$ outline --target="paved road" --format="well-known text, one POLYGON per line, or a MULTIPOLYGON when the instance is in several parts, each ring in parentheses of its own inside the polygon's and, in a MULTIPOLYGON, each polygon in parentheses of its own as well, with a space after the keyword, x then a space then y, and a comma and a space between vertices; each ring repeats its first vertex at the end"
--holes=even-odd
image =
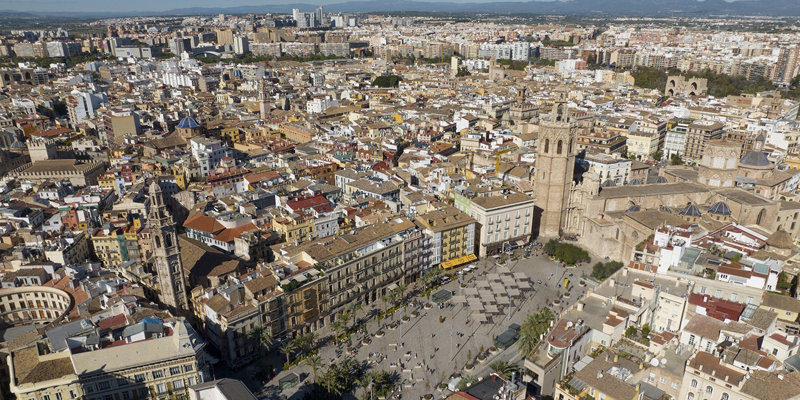
MULTIPOLYGON (((494 338, 504 332, 511 323, 521 324, 526 317, 555 299, 558 292, 564 293, 563 278, 572 273, 570 298, 564 298, 560 309, 564 309, 581 297, 586 289, 578 285, 582 272, 589 274, 590 269, 588 265, 571 268, 564 268, 551 261, 545 256, 532 254, 530 258, 504 264, 514 272, 524 272, 533 284, 533 289, 524 292, 524 300, 514 302, 505 317, 496 317, 489 323, 466 322, 470 310, 466 304, 440 309, 419 310, 420 315, 394 330, 384 329, 385 336, 380 338, 372 337, 372 343, 363 347, 355 354, 356 359, 370 363, 370 368, 389 371, 397 377, 397 392, 407 399, 416 399, 427 393, 442 394, 435 390, 437 384, 454 372, 465 374, 489 374, 488 364, 497 359, 519 361, 515 346, 489 358, 470 372, 463 371, 469 355, 474 361, 481 347, 487 349, 493 345, 494 338), (385 357, 380 363, 375 353, 382 353, 385 357), (444 323, 439 322, 440 316, 444 318, 444 323)), ((273 398, 296 399, 301 397, 303 386, 282 391, 277 386, 276 378, 260 392, 273 398)), ((485 263, 487 273, 493 273, 497 259, 478 260, 478 269, 465 275, 469 288, 474 286, 472 279, 479 279, 478 274, 483 272, 485 263)), ((320 348, 320 355, 326 364, 335 363, 343 358, 336 356, 336 346, 328 345, 320 348)), ((289 371, 307 376, 310 384, 310 369, 300 364, 289 371)), ((367 329, 371 336, 377 329, 377 320, 373 319, 367 323, 367 329)), ((399 311, 389 320, 381 321, 384 326, 401 318, 404 312, 399 311)), ((454 280, 442 288, 459 292, 458 283, 454 280)), ((319 332, 320 338, 331 334, 327 328, 319 332)), ((283 370, 277 378, 285 376, 288 372, 283 370)), ((416 306, 419 299, 412 298, 416 306)), ((411 313, 412 308, 408 307, 407 315, 411 313)))

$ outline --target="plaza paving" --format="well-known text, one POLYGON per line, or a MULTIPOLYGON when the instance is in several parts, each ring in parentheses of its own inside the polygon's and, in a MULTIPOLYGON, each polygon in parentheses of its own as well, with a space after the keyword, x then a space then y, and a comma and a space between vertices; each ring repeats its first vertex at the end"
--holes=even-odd
MULTIPOLYGON (((515 345, 504 351, 494 355, 488 355, 486 362, 478 363, 473 371, 465 373, 464 368, 470 354, 474 361, 482 347, 486 350, 493 346, 494 338, 504 332, 511 323, 521 324, 527 315, 535 313, 539 307, 545 307, 555 299, 558 291, 565 292, 563 285, 564 276, 570 278, 571 293, 555 311, 566 308, 582 296, 586 288, 578 285, 582 271, 589 275, 591 267, 586 264, 573 268, 560 267, 543 255, 532 254, 530 258, 502 264, 500 271, 507 267, 511 274, 524 274, 530 284, 530 289, 520 289, 520 296, 510 299, 511 305, 503 307, 503 312, 490 315, 486 323, 477 322, 467 302, 440 309, 435 304, 433 308, 419 310, 419 315, 393 330, 384 327, 385 336, 378 338, 374 336, 379 322, 374 318, 368 320, 367 327, 372 343, 361 347, 354 357, 360 361, 366 361, 373 370, 387 370, 397 378, 396 394, 401 393, 404 399, 417 399, 428 392, 439 398, 448 393, 435 390, 442 380, 442 375, 448 377, 456 371, 464 375, 487 375, 490 371, 487 365, 498 359, 519 361, 515 345), (382 353, 386 358, 378 363, 378 357, 370 353, 382 353)), ((305 377, 308 384, 312 379, 309 367, 298 365, 287 371, 283 371, 262 389, 259 393, 272 399, 301 399, 304 383, 297 387, 281 391, 277 386, 278 379, 292 372, 305 377)), ((477 282, 484 279, 483 272, 485 267, 488 274, 497 274, 497 259, 489 258, 487 262, 477 261, 478 268, 464 275, 468 288, 475 288, 477 282)), ((329 344, 320 348, 320 356, 326 366, 339 361, 346 355, 337 358, 335 345, 329 344)), ((463 295, 467 289, 461 289, 455 280, 440 288, 455 291, 456 296, 463 295)), ((399 321, 404 314, 401 309, 389 319, 380 322, 385 327, 393 321, 399 321)), ((426 298, 410 297, 416 307, 419 301, 428 302, 426 298)), ((332 334, 327 328, 317 333, 323 338, 332 334)), ((364 311, 368 314, 382 304, 376 304, 364 311)), ((409 306, 405 315, 410 315, 413 308, 409 306)), ((361 397, 361 389, 356 393, 361 397)))

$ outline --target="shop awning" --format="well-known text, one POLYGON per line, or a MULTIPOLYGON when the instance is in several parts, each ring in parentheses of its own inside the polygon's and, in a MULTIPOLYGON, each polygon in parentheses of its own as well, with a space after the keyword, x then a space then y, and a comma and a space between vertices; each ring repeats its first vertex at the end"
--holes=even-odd
POLYGON ((449 260, 441 263, 441 267, 444 269, 448 269, 473 261, 477 260, 477 258, 473 253, 468 255, 449 260))

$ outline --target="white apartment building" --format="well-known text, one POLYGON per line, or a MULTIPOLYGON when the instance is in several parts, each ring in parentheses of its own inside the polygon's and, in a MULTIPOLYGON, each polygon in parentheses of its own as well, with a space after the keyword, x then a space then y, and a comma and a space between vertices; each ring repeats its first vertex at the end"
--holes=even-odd
POLYGON ((323 112, 331 107, 339 106, 340 104, 337 99, 332 99, 328 96, 324 98, 316 98, 311 100, 306 103, 307 112, 313 114, 318 114, 323 112))
POLYGON ((229 149, 226 143, 214 138, 197 137, 190 139, 192 155, 200 165, 201 173, 203 177, 208 176, 210 171, 218 165, 222 158, 229 156, 229 149))
POLYGON ((455 206, 470 216, 476 219, 479 228, 478 232, 479 256, 483 257, 523 245, 532 233, 534 206, 534 199, 526 194, 513 192, 503 195, 468 199, 458 194, 456 196, 455 206))
POLYGON ((632 160, 618 158, 605 154, 595 153, 587 154, 583 160, 587 163, 598 173, 600 182, 603 183, 609 180, 613 181, 616 186, 621 186, 627 183, 629 178, 632 164, 632 160))
POLYGON ((666 289, 662 288, 658 295, 656 311, 655 309, 651 325, 654 332, 659 332, 668 331, 672 333, 677 333, 681 328, 688 302, 684 294, 678 291, 685 291, 685 286, 679 286, 666 289))
POLYGON ((662 151, 664 159, 669 159, 675 155, 682 156, 685 147, 687 128, 688 130, 688 124, 684 123, 680 123, 672 129, 666 132, 663 149, 662 151))

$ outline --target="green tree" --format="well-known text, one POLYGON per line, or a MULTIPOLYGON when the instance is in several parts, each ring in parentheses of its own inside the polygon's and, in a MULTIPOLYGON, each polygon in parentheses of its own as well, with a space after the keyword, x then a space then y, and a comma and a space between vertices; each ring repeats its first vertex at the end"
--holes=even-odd
POLYGON ((554 313, 548 308, 540 308, 538 312, 527 316, 520 328, 520 337, 518 341, 518 347, 521 353, 527 357, 531 356, 539 343, 540 337, 548 332, 550 328, 550 323, 555 317, 554 313))
POLYGON ((543 251, 550 256, 554 256, 556 252, 558 243, 560 243, 555 239, 551 239, 543 246, 543 251))
POLYGON ((637 330, 635 326, 630 326, 626 329, 625 333, 625 337, 629 338, 633 338, 637 333, 637 330))
POLYGON ((651 328, 649 324, 647 323, 645 323, 642 327, 641 331, 642 335, 643 338, 647 338, 649 335, 651 331, 651 328))
POLYGON ((672 165, 684 165, 684 161, 683 161, 681 156, 677 154, 675 154, 671 157, 671 161, 672 165))
POLYGON ((347 305, 346 308, 349 313, 352 314, 353 318, 353 323, 352 327, 355 328, 357 324, 357 314, 364 309, 361 303, 356 302, 352 302, 347 305))
POLYGON ((500 377, 505 380, 510 380, 512 373, 516 372, 518 375, 520 368, 516 365, 502 360, 489 364, 489 367, 500 377))
POLYGON ((258 348, 261 353, 265 348, 268 349, 273 343, 273 339, 268 329, 266 329, 263 327, 257 327, 248 332, 248 338, 254 346, 258 348))
POLYGON ((659 161, 663 158, 663 154, 661 150, 659 150, 650 155, 651 159, 656 160, 654 161, 659 161))
POLYGON ((470 375, 468 376, 462 377, 462 379, 458 382, 457 387, 458 390, 463 390, 467 388, 468 386, 478 382, 478 377, 474 375, 470 375))
POLYGON ((456 78, 457 77, 471 76, 471 74, 467 68, 465 68, 461 67, 463 68, 458 68, 458 70, 456 74, 456 78))
POLYGON ((316 385, 318 378, 318 372, 322 365, 322 358, 317 355, 311 355, 303 359, 303 363, 307 366, 312 369, 312 371, 314 378, 314 382, 316 385))
POLYGON ((381 76, 376 78, 372 83, 373 86, 384 88, 397 87, 402 79, 400 76, 392 75, 385 76, 381 76))
POLYGON ((297 344, 293 341, 289 341, 284 343, 279 347, 279 352, 280 352, 286 356, 286 363, 288 364, 290 361, 290 357, 296 349, 297 344))
POLYGON ((800 87, 800 75, 796 75, 791 81, 790 84, 791 86, 797 88, 799 85, 800 87))

